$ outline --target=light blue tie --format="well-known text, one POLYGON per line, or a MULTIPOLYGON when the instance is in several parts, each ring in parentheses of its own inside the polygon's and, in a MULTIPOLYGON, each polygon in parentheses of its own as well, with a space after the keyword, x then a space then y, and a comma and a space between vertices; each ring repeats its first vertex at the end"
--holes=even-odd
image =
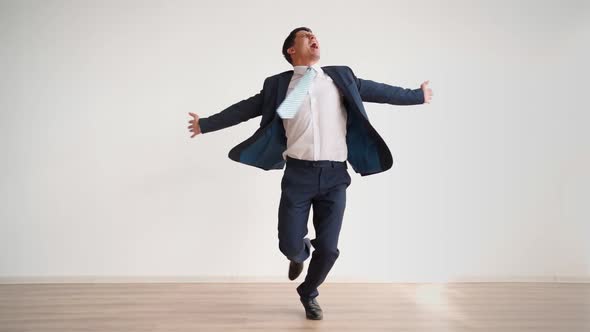
POLYGON ((305 73, 293 90, 289 94, 277 109, 277 112, 281 118, 286 119, 293 118, 299 109, 304 99, 308 92, 310 86, 313 79, 316 75, 316 70, 311 67, 308 67, 305 73))

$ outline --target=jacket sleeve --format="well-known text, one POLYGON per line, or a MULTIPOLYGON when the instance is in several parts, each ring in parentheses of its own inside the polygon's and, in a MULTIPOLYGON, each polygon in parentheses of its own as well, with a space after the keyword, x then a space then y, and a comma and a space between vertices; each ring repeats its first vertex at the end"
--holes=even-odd
POLYGON ((385 103, 395 105, 415 105, 424 103, 424 94, 422 88, 412 89, 403 88, 369 80, 362 79, 356 77, 350 68, 349 68, 355 81, 357 87, 362 100, 366 102, 381 103, 385 103))
POLYGON ((264 87, 261 91, 255 95, 240 101, 230 106, 216 114, 203 118, 199 118, 199 125, 202 134, 215 131, 239 124, 240 123, 256 117, 262 115, 262 106, 264 87))

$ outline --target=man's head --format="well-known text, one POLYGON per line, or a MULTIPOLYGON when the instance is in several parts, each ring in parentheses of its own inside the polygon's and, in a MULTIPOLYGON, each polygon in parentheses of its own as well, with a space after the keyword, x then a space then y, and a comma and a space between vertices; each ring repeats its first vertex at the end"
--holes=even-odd
POLYGON ((294 66, 299 65, 311 65, 318 61, 320 57, 320 45, 312 31, 306 27, 300 27, 293 30, 284 41, 282 52, 287 61, 294 66))

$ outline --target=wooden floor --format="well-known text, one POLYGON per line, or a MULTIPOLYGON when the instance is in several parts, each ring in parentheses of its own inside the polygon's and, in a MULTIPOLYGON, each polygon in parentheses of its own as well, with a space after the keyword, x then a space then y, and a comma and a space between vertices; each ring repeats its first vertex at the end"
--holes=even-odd
POLYGON ((357 284, 327 283, 321 286, 318 301, 324 310, 324 321, 306 320, 293 283, 144 283, 134 284, 106 283, 99 284, 0 284, 0 331, 102 331, 274 331, 310 330, 315 331, 493 331, 550 331, 555 332, 590 331, 590 284, 560 283, 463 283, 441 284, 357 284))

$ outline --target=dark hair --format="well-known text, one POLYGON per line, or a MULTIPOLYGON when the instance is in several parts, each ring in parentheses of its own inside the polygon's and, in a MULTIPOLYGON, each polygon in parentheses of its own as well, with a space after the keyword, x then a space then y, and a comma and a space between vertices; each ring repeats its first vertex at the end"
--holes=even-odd
POLYGON ((291 64, 292 64, 292 62, 291 55, 287 52, 287 48, 288 49, 294 45, 295 41, 296 35, 299 31, 303 31, 312 32, 310 28, 304 27, 299 27, 290 32, 288 36, 285 40, 282 49, 282 53, 287 61, 291 64))

